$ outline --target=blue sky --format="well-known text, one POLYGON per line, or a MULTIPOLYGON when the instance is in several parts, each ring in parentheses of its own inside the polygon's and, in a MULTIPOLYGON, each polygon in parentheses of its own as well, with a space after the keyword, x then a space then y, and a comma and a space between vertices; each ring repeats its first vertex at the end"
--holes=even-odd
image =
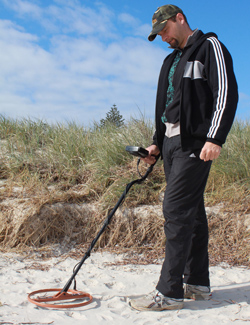
MULTIPOLYGON (((105 117, 110 108, 115 104, 125 119, 140 116, 140 111, 148 118, 154 118, 155 96, 159 71, 163 60, 170 51, 158 36, 154 42, 148 42, 147 37, 151 29, 151 18, 156 8, 169 2, 158 0, 121 0, 117 1, 109 0, 98 1, 80 0, 0 0, 0 114, 13 118, 22 118, 41 119, 50 123, 69 121, 75 121, 87 126, 105 117)), ((198 0, 179 0, 172 3, 182 8, 192 29, 198 28, 205 32, 215 32, 229 50, 233 58, 236 77, 238 82, 240 97, 237 114, 238 119, 250 119, 250 97, 249 78, 250 74, 249 55, 250 51, 249 38, 250 22, 249 24, 250 0, 235 1, 219 0, 202 1, 198 0)))

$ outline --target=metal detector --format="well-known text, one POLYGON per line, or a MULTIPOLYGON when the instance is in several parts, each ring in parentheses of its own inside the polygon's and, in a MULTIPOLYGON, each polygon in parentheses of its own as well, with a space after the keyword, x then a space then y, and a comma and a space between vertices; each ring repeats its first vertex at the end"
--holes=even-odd
MULTIPOLYGON (((83 306, 89 304, 93 301, 93 297, 89 294, 82 291, 76 290, 76 282, 75 278, 81 268, 83 264, 90 255, 93 248, 98 240, 105 230, 119 206, 121 205, 130 189, 134 184, 140 184, 145 181, 145 180, 152 171, 155 163, 148 168, 146 172, 143 176, 139 173, 141 177, 127 184, 125 189, 123 193, 118 201, 105 220, 103 225, 101 229, 91 243, 87 251, 80 262, 76 264, 73 270, 73 274, 63 288, 64 289, 44 289, 31 292, 28 296, 28 301, 37 305, 37 306, 56 309, 59 308, 73 308, 83 306), (74 289, 69 289, 73 281, 74 281, 74 289), (55 292, 55 294, 51 296, 51 292, 55 292)), ((126 151, 135 156, 139 157, 137 164, 137 169, 140 162, 140 158, 148 156, 148 151, 140 147, 126 146, 126 151)), ((156 163, 158 157, 156 157, 156 163)))

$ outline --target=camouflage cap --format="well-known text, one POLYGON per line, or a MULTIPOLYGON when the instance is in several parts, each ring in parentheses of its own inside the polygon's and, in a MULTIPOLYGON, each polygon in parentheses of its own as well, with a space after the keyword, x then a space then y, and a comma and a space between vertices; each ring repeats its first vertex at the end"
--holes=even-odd
POLYGON ((181 9, 174 5, 166 5, 159 7, 155 12, 152 18, 152 30, 148 37, 149 42, 150 41, 153 41, 159 32, 164 28, 166 24, 168 19, 175 16, 176 14, 181 13, 183 14, 183 11, 181 9))

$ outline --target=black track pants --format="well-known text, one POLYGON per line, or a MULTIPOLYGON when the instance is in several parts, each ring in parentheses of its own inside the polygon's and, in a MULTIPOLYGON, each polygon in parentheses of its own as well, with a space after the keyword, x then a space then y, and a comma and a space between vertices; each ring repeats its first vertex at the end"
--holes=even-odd
POLYGON ((208 241, 208 229, 203 196, 209 172, 211 165, 211 161, 205 162, 199 159, 199 152, 187 151, 182 151, 180 141, 180 135, 170 138, 165 137, 164 141, 163 150, 164 169, 167 183, 163 205, 163 212, 165 219, 164 227, 166 238, 165 259, 163 264, 159 281, 156 289, 166 296, 174 298, 183 298, 183 282, 190 284, 209 286, 208 241))

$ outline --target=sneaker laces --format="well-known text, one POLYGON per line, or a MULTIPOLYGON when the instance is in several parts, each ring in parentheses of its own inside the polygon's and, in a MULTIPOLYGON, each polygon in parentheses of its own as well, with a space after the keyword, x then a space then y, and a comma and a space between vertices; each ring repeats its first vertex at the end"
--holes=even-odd
POLYGON ((171 302, 181 302, 184 300, 182 299, 172 298, 165 296, 160 292, 159 291, 153 296, 153 300, 156 301, 154 302, 162 306, 163 303, 165 303, 169 305, 171 305, 171 302))
POLYGON ((153 297, 154 302, 157 303, 157 304, 162 306, 163 301, 164 297, 163 293, 162 295, 158 290, 155 295, 153 297))

